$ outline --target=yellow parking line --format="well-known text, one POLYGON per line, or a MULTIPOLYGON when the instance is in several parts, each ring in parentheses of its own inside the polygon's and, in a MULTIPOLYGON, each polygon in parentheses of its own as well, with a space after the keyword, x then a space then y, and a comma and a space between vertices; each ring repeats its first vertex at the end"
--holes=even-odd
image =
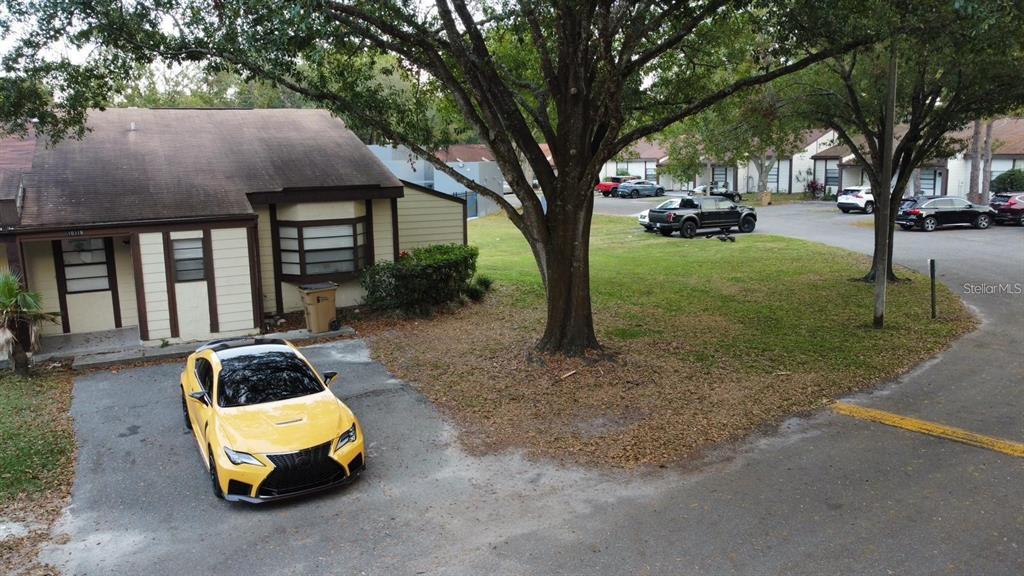
POLYGON ((991 450, 1017 457, 1024 457, 1024 443, 1013 442, 998 438, 975 433, 962 429, 904 416, 888 412, 841 402, 832 404, 832 410, 837 413, 860 419, 874 422, 991 450))

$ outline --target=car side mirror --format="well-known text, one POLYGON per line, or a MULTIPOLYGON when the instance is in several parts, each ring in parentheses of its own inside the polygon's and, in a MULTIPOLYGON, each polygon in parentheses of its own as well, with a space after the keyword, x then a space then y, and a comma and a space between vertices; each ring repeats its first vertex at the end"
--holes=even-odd
POLYGON ((209 404, 209 400, 207 395, 205 391, 197 391, 189 394, 190 397, 208 406, 209 404))
POLYGON ((338 375, 337 371, 328 371, 323 374, 323 378, 326 385, 329 386, 335 381, 338 375))

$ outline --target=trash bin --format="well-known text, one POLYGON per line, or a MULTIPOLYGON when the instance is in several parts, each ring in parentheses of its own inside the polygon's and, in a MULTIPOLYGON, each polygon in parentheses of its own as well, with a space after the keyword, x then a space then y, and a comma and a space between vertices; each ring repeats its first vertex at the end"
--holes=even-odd
POLYGON ((336 320, 336 301, 335 297, 337 285, 331 281, 312 284, 302 285, 298 288, 302 291, 307 329, 312 333, 322 333, 331 329, 336 320))

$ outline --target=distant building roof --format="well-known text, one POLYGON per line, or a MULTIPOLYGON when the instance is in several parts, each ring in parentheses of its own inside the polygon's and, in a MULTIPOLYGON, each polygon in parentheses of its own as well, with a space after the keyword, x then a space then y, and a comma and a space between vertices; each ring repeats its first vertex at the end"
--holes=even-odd
POLYGON ((90 132, 80 140, 68 139, 46 148, 43 138, 35 145, 31 170, 22 174, 25 195, 20 227, 70 226, 154 220, 191 219, 253 214, 247 194, 316 190, 374 194, 388 189, 401 196, 401 184, 353 133, 327 111, 307 109, 228 110, 224 109, 151 109, 127 108, 91 112, 87 124, 90 132))
POLYGON ((436 152, 437 157, 444 162, 487 162, 494 161, 494 155, 486 144, 457 144, 436 152))
MULTIPOLYGON (((994 120, 992 135, 995 143, 993 149, 993 156, 1024 156, 1024 118, 1014 117, 1005 117, 994 120)), ((815 159, 842 159, 852 155, 851 149, 844 144, 838 144, 811 156, 815 159)), ((968 143, 973 133, 973 126, 970 125, 960 130, 948 133, 948 136, 968 143)), ((897 126, 895 132, 897 140, 906 132, 906 126, 897 126)), ((859 146, 864 139, 857 137, 856 142, 859 146)))

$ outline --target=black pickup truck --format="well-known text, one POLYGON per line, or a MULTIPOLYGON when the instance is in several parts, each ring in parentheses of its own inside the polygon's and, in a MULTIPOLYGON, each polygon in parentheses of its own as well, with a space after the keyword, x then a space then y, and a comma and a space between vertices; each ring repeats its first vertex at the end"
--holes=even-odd
POLYGON ((664 236, 669 236, 674 232, 679 232, 682 238, 693 238, 699 229, 716 228, 726 231, 736 226, 742 232, 747 233, 752 232, 756 225, 756 212, 752 207, 737 205, 727 198, 713 197, 682 197, 678 202, 649 210, 649 225, 651 229, 656 229, 664 236))

